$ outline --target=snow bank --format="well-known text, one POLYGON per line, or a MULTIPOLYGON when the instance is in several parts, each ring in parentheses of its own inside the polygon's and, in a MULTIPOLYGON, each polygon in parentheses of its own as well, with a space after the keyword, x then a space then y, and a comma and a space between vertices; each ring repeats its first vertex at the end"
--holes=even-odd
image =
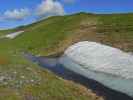
POLYGON ((10 39, 14 39, 15 38, 24 32, 25 31, 19 31, 17 32, 11 33, 6 35, 5 37, 10 39))
POLYGON ((93 42, 83 41, 84 42, 80 42, 71 46, 67 49, 62 57, 61 56, 60 63, 62 64, 66 67, 84 76, 95 80, 101 83, 106 86, 118 91, 122 92, 128 95, 133 97, 133 55, 126 53, 118 49, 114 48, 98 43, 93 42))

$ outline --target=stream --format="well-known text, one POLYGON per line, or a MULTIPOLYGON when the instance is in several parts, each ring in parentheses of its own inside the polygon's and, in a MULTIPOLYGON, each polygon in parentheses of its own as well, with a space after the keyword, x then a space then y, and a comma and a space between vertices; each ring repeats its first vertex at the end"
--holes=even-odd
POLYGON ((90 79, 87 78, 66 68, 62 65, 59 62, 59 58, 57 57, 41 57, 43 56, 39 57, 35 56, 31 54, 24 54, 25 58, 35 63, 36 63, 45 69, 48 69, 49 70, 58 76, 66 80, 70 80, 74 82, 82 85, 89 89, 90 89, 99 96, 101 96, 105 98, 105 100, 133 100, 133 98, 130 97, 123 93, 121 93, 117 91, 111 89, 94 80, 90 79))

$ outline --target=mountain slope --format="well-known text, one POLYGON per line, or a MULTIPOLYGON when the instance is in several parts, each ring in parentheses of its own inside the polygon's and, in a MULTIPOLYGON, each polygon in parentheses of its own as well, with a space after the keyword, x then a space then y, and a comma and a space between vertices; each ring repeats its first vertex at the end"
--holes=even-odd
MULTIPOLYGON (((43 70, 36 65, 24 59, 22 52, 29 52, 34 54, 43 56, 44 55, 48 55, 59 54, 63 52, 68 46, 76 42, 84 40, 100 42, 119 48, 123 50, 133 52, 133 28, 132 30, 133 24, 133 14, 124 14, 104 15, 100 15, 81 13, 77 13, 79 14, 64 16, 57 16, 46 19, 30 25, 24 26, 9 30, 0 31, 0 36, 14 32, 23 30, 25 32, 14 39, 0 39, 0 70, 2 79, 5 79, 0 82, 1 89, 0 87, 0 91, 13 91, 14 93, 8 95, 14 96, 18 92, 17 98, 21 98, 20 100, 24 98, 39 98, 39 100, 45 100, 43 99, 49 100, 54 97, 57 100, 84 100, 88 100, 89 97, 91 100, 95 100, 96 96, 92 96, 93 94, 83 89, 83 90, 77 85, 70 82, 66 83, 51 73, 47 71, 43 70), (86 92, 83 94, 80 92, 86 92)), ((13 99, 8 99, 11 100, 13 99)))
MULTIPOLYGON (((16 28, 14 29, 1 31, 0 35, 2 36, 11 33, 22 30, 24 31, 24 33, 14 39, 8 39, 4 38, 0 39, 0 95, 2 95, 0 99, 11 100, 27 100, 31 99, 46 100, 58 100, 95 100, 97 99, 102 100, 102 98, 97 96, 93 93, 85 88, 79 85, 72 82, 66 81, 57 77, 57 76, 50 72, 39 67, 39 66, 28 61, 23 57, 23 52, 30 52, 36 54, 44 55, 48 55, 57 52, 60 45, 64 46, 63 45, 68 38, 68 36, 71 36, 74 29, 78 28, 79 22, 76 20, 83 20, 83 18, 88 17, 88 15, 82 16, 78 15, 74 16, 72 15, 73 16, 53 17, 49 18, 43 21, 38 22, 27 26, 16 28)), ((68 44, 60 49, 60 51, 61 51, 65 50, 63 49, 68 46, 68 44)), ((69 45, 72 42, 70 41, 69 45)))

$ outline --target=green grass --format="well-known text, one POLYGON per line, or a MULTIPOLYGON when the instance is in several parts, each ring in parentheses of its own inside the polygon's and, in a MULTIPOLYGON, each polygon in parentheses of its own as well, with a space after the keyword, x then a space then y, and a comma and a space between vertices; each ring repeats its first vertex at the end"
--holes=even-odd
MULTIPOLYGON (((0 31, 0 36, 13 32, 20 30, 26 31, 20 36, 12 40, 8 39, 0 39, 0 77, 5 76, 4 81, 0 82, 0 97, 2 92, 5 91, 5 98, 4 100, 23 100, 28 98, 32 98, 40 100, 53 100, 52 97, 55 100, 96 100, 97 96, 90 92, 89 92, 81 86, 71 82, 63 80, 57 77, 57 76, 50 72, 41 68, 37 65, 30 62, 23 58, 22 52, 30 52, 37 55, 46 55, 57 54, 62 52, 70 45, 76 42, 85 40, 92 41, 100 42, 106 44, 119 48, 126 51, 133 52, 133 14, 125 14, 103 15, 98 15, 92 14, 80 13, 75 15, 63 16, 59 16, 51 17, 45 20, 42 20, 36 23, 29 25, 20 27, 13 29, 0 31)), ((4 98, 0 98, 2 100, 4 98)), ((100 100, 100 98, 97 99, 100 100)))
POLYGON ((115 14, 113 15, 105 15, 107 16, 103 15, 99 16, 99 21, 98 28, 97 28, 100 33, 104 33, 105 39, 104 38, 103 41, 105 40, 106 43, 113 46, 117 47, 121 49, 129 52, 133 52, 133 14, 115 14))

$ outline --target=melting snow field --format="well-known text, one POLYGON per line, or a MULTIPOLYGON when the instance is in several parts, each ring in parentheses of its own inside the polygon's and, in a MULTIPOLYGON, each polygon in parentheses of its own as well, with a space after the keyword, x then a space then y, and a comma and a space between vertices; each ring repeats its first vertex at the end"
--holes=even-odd
POLYGON ((17 32, 11 33, 4 36, 5 37, 10 39, 14 39, 15 38, 24 32, 25 31, 19 31, 17 32))
POLYGON ((126 94, 132 97, 133 97, 133 55, 130 54, 122 51, 116 48, 110 47, 109 46, 94 42, 83 41, 75 44, 71 46, 66 50, 64 54, 60 59, 60 63, 62 64, 69 69, 84 76, 97 81, 108 87, 126 94))

